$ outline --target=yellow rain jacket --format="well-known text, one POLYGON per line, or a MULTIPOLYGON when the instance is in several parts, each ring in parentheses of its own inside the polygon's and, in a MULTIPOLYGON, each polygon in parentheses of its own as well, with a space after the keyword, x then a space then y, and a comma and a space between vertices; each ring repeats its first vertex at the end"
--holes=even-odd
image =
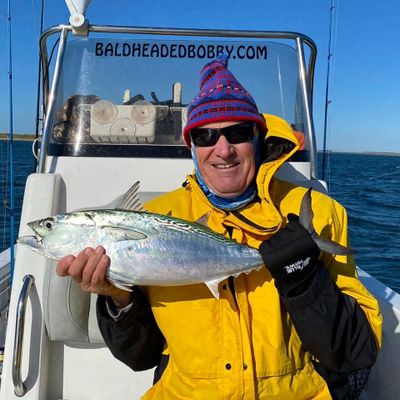
MULTIPOLYGON (((157 323, 166 340, 164 354, 169 355, 169 362, 159 381, 144 395, 143 399, 169 400, 190 399, 194 400, 239 399, 253 400, 274 399, 291 400, 331 398, 326 383, 314 369, 311 354, 305 351, 289 316, 282 304, 273 280, 267 268, 234 278, 234 292, 230 291, 228 279, 219 284, 220 299, 215 299, 205 284, 200 284, 177 287, 149 287, 143 288, 149 301, 157 323)), ((213 207, 208 201, 194 179, 188 175, 186 186, 146 203, 146 210, 194 221, 209 213, 208 224, 212 230, 228 237, 231 230, 233 240, 258 248, 259 244, 285 225, 287 213, 299 214, 300 205, 305 189, 274 178, 274 173, 299 147, 289 125, 278 117, 266 115, 268 130, 267 140, 274 136, 282 143, 290 144, 290 151, 262 165, 257 176, 258 193, 261 201, 252 203, 236 213, 228 213, 213 207)), ((379 345, 381 340, 381 329, 382 321, 377 302, 357 278, 353 257, 334 256, 323 253, 321 259, 332 279, 343 293, 355 298, 365 313, 379 345)), ((315 229, 319 234, 343 245, 348 246, 347 217, 344 208, 328 196, 314 191, 312 197, 315 229)))

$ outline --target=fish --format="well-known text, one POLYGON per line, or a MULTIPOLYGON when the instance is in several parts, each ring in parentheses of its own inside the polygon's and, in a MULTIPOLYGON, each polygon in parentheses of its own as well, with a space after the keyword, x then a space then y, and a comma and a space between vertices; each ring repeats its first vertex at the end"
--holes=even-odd
MULTIPOLYGON (((236 277, 241 274, 261 269, 264 264, 258 249, 229 239, 196 222, 190 222, 167 215, 134 210, 123 209, 119 207, 128 207, 139 208, 135 199, 138 189, 137 183, 115 203, 113 209, 103 209, 79 210, 34 221, 27 223, 35 235, 20 237, 16 242, 50 259, 58 260, 68 254, 76 255, 86 247, 103 246, 111 260, 106 279, 116 286, 126 290, 131 290, 133 286, 176 286, 205 283, 215 297, 219 298, 218 284, 229 276, 236 277)), ((303 198, 299 220, 310 232, 312 236, 324 249, 337 251, 348 254, 350 250, 333 242, 319 237, 308 219, 312 216, 311 203, 311 193, 309 190, 303 198)))
POLYGON ((312 223, 314 215, 312 210, 311 201, 311 196, 312 188, 309 188, 304 195, 301 204, 299 219, 299 223, 308 231, 311 237, 314 241, 320 250, 320 251, 336 255, 350 255, 355 254, 355 250, 351 248, 343 246, 335 242, 328 239, 323 238, 317 234, 312 223))

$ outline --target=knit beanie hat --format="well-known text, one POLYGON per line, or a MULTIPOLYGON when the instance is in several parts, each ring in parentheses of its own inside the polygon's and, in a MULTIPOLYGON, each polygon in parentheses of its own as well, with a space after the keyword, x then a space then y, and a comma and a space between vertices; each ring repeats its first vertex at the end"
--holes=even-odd
POLYGON ((183 132, 183 138, 188 147, 191 148, 191 141, 189 135, 190 130, 199 126, 211 123, 223 121, 251 121, 256 122, 259 126, 262 133, 266 130, 266 126, 264 118, 259 113, 257 107, 253 98, 247 90, 240 84, 232 73, 227 69, 228 63, 228 56, 223 53, 220 57, 204 66, 200 73, 200 92, 191 103, 188 107, 187 122, 183 132))

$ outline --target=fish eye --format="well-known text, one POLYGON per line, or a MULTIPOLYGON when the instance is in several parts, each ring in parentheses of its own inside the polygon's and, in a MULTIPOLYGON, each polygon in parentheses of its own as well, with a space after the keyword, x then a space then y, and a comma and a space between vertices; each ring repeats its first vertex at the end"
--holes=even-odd
POLYGON ((42 226, 47 229, 50 230, 53 228, 54 224, 54 220, 52 219, 46 219, 46 220, 42 222, 42 226))

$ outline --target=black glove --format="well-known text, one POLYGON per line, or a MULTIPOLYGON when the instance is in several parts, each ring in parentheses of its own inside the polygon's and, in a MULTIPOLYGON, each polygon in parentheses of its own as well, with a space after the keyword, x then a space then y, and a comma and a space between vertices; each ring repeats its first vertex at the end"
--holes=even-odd
POLYGON ((288 214, 289 223, 269 239, 261 243, 259 250, 265 265, 268 269, 275 280, 275 284, 282 296, 289 297, 296 296, 306 290, 311 282, 317 268, 320 251, 318 247, 308 232, 298 221, 298 217, 293 214, 288 214))

